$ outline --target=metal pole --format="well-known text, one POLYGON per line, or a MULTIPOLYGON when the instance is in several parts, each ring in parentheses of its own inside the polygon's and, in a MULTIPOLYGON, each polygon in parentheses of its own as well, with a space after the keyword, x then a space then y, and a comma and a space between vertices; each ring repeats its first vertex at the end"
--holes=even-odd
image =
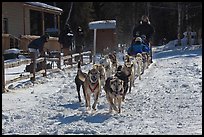
POLYGON ((94 29, 94 47, 93 60, 93 64, 95 64, 95 60, 96 50, 96 35, 97 29, 94 29))

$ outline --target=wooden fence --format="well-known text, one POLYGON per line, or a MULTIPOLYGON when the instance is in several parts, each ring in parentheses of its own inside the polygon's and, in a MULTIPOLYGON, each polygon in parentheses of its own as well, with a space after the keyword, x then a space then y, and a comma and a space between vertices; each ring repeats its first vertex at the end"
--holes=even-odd
MULTIPOLYGON (((60 69, 61 69, 61 61, 64 61, 64 65, 70 65, 72 68, 74 63, 75 64, 76 64, 79 58, 82 62, 82 65, 84 65, 92 62, 92 53, 91 51, 87 51, 80 54, 73 54, 65 56, 61 56, 61 54, 57 54, 59 55, 53 58, 48 57, 50 56, 46 56, 36 59, 35 60, 34 54, 30 54, 30 59, 23 60, 14 62, 4 62, 4 58, 2 58, 2 93, 6 92, 8 90, 4 87, 8 84, 25 79, 31 78, 30 79, 33 83, 36 79, 35 80, 36 75, 40 75, 45 76, 47 75, 47 70, 46 65, 48 61, 52 61, 57 62, 57 68, 60 69), (34 65, 33 66, 30 74, 28 75, 21 75, 18 77, 11 80, 9 80, 5 81, 5 69, 7 68, 11 68, 19 66, 24 64, 28 64, 26 65, 33 63, 33 64, 42 62, 42 70, 41 70, 38 72, 36 72, 34 65), (84 62, 84 57, 88 55, 89 59, 89 62, 87 63, 84 62)), ((55 70, 57 69, 52 69, 55 70)))

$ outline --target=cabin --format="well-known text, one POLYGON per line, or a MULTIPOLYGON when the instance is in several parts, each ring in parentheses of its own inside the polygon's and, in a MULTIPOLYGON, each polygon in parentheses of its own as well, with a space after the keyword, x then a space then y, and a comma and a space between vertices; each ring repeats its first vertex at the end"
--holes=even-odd
POLYGON ((50 37, 49 41, 45 44, 45 48, 53 50, 60 50, 60 45, 59 45, 57 36, 59 35, 60 31, 60 15, 62 14, 63 10, 57 7, 49 5, 44 3, 38 2, 2 2, 2 51, 12 48, 16 48, 24 50, 27 50, 27 47, 28 43, 46 33, 50 34, 51 37, 50 37))
POLYGON ((113 51, 117 48, 116 39, 116 21, 114 20, 103 20, 99 21, 94 21, 89 23, 89 29, 94 30, 94 34, 95 42, 94 46, 96 51, 94 52, 98 53, 102 53, 107 54, 107 52, 109 52, 113 51))

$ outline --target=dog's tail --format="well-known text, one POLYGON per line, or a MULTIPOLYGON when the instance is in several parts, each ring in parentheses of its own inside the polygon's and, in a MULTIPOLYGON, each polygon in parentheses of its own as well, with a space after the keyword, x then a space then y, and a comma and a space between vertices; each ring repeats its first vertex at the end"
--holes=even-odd
POLYGON ((81 63, 82 62, 78 61, 78 65, 77 66, 78 70, 81 69, 81 63))
POLYGON ((81 67, 81 62, 79 60, 78 63, 77 68, 78 66, 77 74, 80 80, 84 82, 86 78, 86 74, 82 72, 81 67))

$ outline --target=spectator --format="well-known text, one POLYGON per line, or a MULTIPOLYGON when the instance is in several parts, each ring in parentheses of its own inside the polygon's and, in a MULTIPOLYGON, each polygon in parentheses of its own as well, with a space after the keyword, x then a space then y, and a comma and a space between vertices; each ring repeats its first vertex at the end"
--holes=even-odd
POLYGON ((76 53, 81 53, 83 49, 84 45, 84 34, 83 30, 80 26, 77 28, 76 37, 76 53))
POLYGON ((63 49, 64 56, 68 55, 70 50, 70 47, 72 51, 73 41, 73 33, 69 25, 70 24, 66 24, 63 31, 60 33, 58 42, 61 44, 61 48, 63 49))
MULTIPOLYGON (((43 51, 44 45, 47 41, 48 43, 49 35, 47 34, 43 35, 41 37, 34 40, 30 42, 30 45, 29 43, 28 48, 29 52, 34 52, 35 58, 37 58, 41 55, 42 57, 44 54, 44 49, 43 51)), ((37 68, 37 64, 35 64, 35 68, 37 68)))

